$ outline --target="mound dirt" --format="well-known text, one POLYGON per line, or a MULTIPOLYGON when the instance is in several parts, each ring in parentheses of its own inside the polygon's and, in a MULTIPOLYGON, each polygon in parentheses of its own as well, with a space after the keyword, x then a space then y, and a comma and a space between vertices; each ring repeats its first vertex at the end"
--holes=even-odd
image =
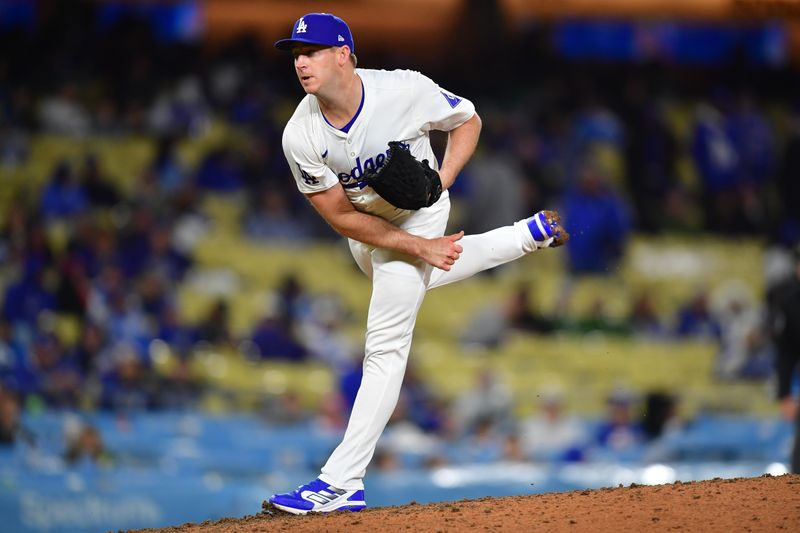
POLYGON ((434 532, 493 531, 530 532, 639 532, 643 531, 724 532, 800 531, 800 475, 766 476, 757 478, 719 479, 651 486, 634 485, 623 487, 513 497, 491 498, 422 505, 414 503, 402 506, 368 509, 358 513, 344 512, 321 515, 295 516, 267 508, 258 515, 145 531, 164 533, 236 532, 240 533, 263 532, 380 532, 409 531, 434 532))

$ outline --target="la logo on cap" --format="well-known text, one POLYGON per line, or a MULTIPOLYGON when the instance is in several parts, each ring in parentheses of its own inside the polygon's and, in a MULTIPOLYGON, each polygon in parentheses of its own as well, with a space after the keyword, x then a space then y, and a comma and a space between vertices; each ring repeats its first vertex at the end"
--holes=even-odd
POLYGON ((302 17, 298 22, 296 33, 306 33, 307 29, 307 26, 302 17))

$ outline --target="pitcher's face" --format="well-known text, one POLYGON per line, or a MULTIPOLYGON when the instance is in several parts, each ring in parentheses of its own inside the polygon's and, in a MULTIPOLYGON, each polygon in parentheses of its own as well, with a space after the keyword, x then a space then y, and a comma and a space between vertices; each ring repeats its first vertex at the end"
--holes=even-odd
POLYGON ((336 60, 338 47, 331 47, 319 45, 300 44, 292 48, 295 70, 302 87, 307 94, 316 94, 333 78, 337 64, 336 60))

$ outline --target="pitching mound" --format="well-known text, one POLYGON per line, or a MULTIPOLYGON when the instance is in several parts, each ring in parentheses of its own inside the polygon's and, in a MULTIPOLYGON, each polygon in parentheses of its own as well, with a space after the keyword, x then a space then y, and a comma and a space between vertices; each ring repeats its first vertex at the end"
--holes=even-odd
POLYGON ((703 481, 654 486, 636 486, 515 497, 491 498, 435 504, 377 508, 355 513, 345 512, 322 515, 294 516, 268 510, 258 515, 147 531, 191 533, 208 532, 367 532, 420 531, 429 532, 452 531, 529 531, 565 532, 587 531, 598 532, 685 531, 720 532, 741 531, 800 531, 800 474, 775 477, 767 475, 759 478, 703 481))

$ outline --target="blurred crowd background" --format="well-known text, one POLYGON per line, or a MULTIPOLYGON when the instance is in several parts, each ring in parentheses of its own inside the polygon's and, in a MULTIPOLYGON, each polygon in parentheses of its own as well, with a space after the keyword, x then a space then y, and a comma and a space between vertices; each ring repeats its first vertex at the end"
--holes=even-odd
MULTIPOLYGON (((716 20, 537 17, 518 2, 438 1, 420 29, 374 25, 358 4, 179 0, 168 2, 1 0, 0 16, 0 443, 5 504, 25 528, 46 528, 22 496, 21 476, 157 468, 165 461, 250 442, 248 463, 229 466, 230 456, 194 469, 208 490, 246 471, 265 496, 315 469, 343 430, 359 381, 368 288, 338 238, 297 191, 281 150, 281 129, 302 96, 289 59, 270 48, 302 12, 330 9, 352 23, 360 67, 419 69, 447 89, 474 101, 485 124, 479 149, 452 189, 452 229, 479 233, 546 209, 559 209, 573 237, 569 245, 431 294, 420 318, 402 398, 372 467, 377 472, 442 472, 446 467, 495 464, 549 465, 669 461, 729 461, 711 474, 730 473, 749 460, 785 469, 792 432, 775 407, 775 347, 771 333, 769 294, 795 275, 792 250, 800 241, 800 107, 795 26, 790 19, 716 20), (208 443, 197 436, 214 434, 242 440, 208 443), (233 24, 252 11, 255 26, 233 24), (193 436, 194 454, 180 446, 193 436)), ((134 525, 156 520, 146 505, 134 525)), ((598 483, 585 477, 562 486, 598 483)), ((438 154, 447 139, 436 136, 438 154)))

